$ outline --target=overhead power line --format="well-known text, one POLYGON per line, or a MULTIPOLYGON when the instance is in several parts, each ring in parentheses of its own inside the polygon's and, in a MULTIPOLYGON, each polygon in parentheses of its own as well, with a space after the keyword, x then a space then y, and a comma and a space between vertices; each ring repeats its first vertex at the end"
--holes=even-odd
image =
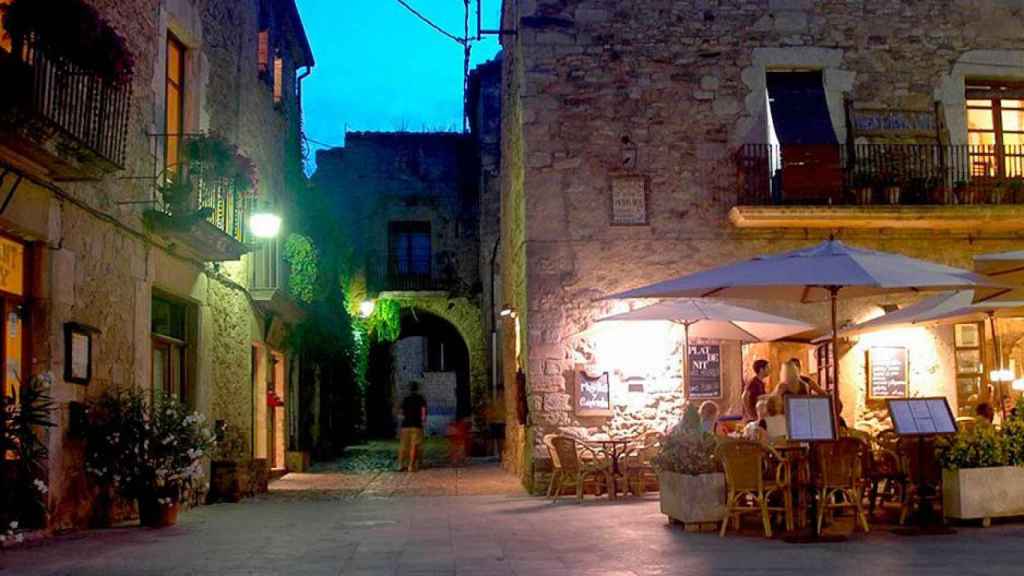
POLYGON ((461 38, 439 26, 432 21, 427 17, 415 9, 404 0, 396 0, 398 3, 418 18, 438 32, 459 44, 464 46, 468 44, 468 38, 461 38))

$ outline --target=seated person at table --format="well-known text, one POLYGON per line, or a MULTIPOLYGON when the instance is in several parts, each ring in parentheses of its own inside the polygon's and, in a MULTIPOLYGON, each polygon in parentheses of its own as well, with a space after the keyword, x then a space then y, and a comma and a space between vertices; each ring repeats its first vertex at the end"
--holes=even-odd
POLYGON ((764 419, 768 440, 783 439, 788 436, 788 425, 782 409, 784 405, 782 397, 777 395, 768 396, 767 407, 767 415, 764 419))
POLYGON ((718 426, 719 407, 714 401, 705 401, 699 408, 699 414, 701 418, 701 422, 703 431, 713 434, 717 434, 718 430, 717 426, 718 426))
POLYGON ((761 397, 767 393, 765 382, 769 375, 770 371, 769 364, 766 360, 758 359, 753 364, 754 375, 747 383, 742 394, 744 418, 749 421, 756 421, 758 418, 756 410, 756 404, 761 397))
POLYGON ((992 405, 986 402, 982 402, 977 405, 976 410, 976 416, 975 418, 978 424, 983 425, 992 425, 995 418, 995 413, 992 405))
POLYGON ((743 431, 743 435, 744 439, 762 442, 768 442, 767 426, 766 419, 769 415, 770 396, 762 396, 756 403, 757 420, 753 420, 747 423, 743 431))

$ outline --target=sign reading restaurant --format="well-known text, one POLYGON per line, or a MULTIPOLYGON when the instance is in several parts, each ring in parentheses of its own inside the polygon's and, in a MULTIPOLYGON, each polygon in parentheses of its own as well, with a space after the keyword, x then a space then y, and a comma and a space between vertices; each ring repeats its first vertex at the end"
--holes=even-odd
POLYGON ((618 176, 612 178, 612 194, 611 221, 612 225, 648 225, 647 202, 647 187, 646 178, 639 176, 618 176))

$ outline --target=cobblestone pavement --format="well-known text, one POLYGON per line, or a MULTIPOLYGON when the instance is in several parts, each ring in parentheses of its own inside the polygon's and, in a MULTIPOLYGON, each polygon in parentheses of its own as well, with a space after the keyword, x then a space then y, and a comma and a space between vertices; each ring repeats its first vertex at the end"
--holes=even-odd
POLYGON ((556 504, 523 494, 495 468, 473 468, 462 470, 431 470, 412 476, 393 473, 353 475, 293 475, 278 481, 270 495, 241 503, 206 506, 184 513, 178 526, 162 530, 131 528, 87 532, 56 538, 38 546, 0 553, 1 574, 34 575, 117 576, 126 575, 326 575, 591 576, 797 574, 857 575, 924 574, 932 576, 1021 573, 1020 552, 1024 537, 1023 524, 1001 524, 988 529, 961 527, 955 536, 905 539, 880 529, 839 544, 792 545, 755 536, 753 531, 720 539, 714 532, 690 533, 668 525, 658 509, 657 495, 609 502, 590 498, 580 507, 567 498, 556 504))

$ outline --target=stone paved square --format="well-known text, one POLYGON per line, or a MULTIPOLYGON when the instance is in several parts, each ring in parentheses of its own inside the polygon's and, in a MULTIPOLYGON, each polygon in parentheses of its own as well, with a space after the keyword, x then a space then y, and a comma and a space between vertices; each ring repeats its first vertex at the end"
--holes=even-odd
POLYGON ((557 504, 524 494, 513 479, 492 465, 458 469, 430 469, 415 475, 393 473, 289 475, 274 484, 269 495, 237 504, 203 506, 184 514, 178 526, 160 531, 130 527, 66 535, 29 548, 10 550, 0 557, 0 573, 22 576, 301 575, 615 576, 745 574, 803 574, 824 570, 833 575, 889 574, 968 575, 1020 573, 1020 546, 1024 539, 1024 524, 1002 523, 987 529, 962 525, 955 536, 905 539, 879 527, 866 536, 858 533, 842 544, 794 545, 758 537, 752 529, 720 539, 714 532, 694 533, 669 525, 660 513, 656 494, 614 502, 590 498, 581 506, 566 498, 557 504))

